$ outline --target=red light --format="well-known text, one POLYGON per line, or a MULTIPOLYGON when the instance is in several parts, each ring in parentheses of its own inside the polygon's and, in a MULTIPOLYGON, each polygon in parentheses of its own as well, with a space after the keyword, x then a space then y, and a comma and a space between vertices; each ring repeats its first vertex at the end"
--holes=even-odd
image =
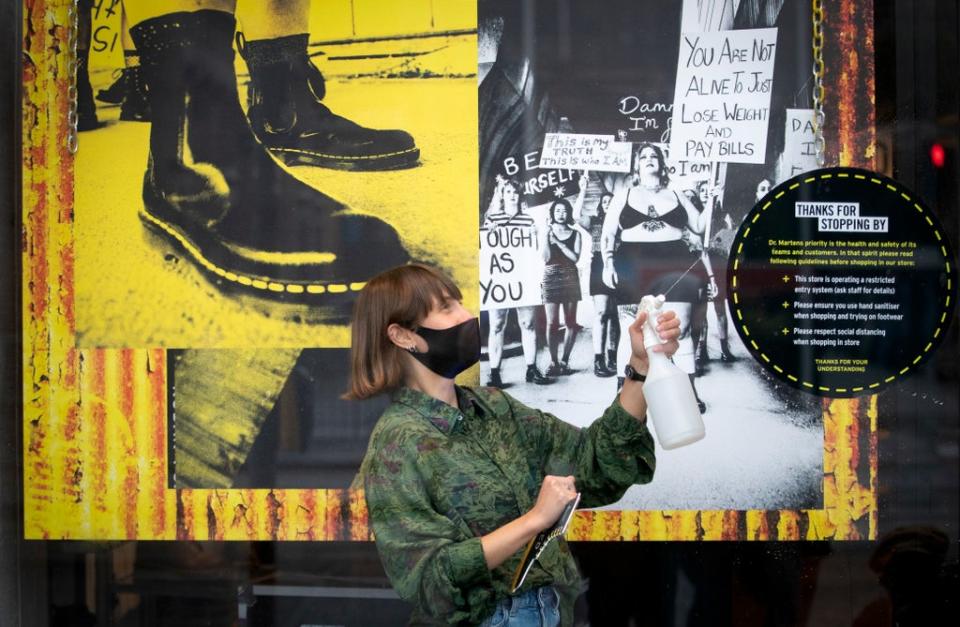
POLYGON ((943 146, 938 143, 934 143, 930 149, 930 158, 933 165, 938 168, 942 168, 945 163, 945 152, 943 146))

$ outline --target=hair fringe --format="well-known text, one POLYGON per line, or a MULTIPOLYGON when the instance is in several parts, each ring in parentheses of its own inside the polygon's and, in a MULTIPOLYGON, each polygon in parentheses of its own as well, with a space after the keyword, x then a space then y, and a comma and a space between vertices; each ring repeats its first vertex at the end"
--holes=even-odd
POLYGON ((349 400, 361 400, 394 390, 402 385, 405 374, 403 351, 388 338, 387 330, 393 323, 412 330, 426 317, 437 302, 449 297, 462 299, 462 293, 449 277, 433 267, 420 264, 410 264, 389 270, 371 279, 361 291, 354 308, 351 332, 350 377, 348 390, 340 397, 349 400))

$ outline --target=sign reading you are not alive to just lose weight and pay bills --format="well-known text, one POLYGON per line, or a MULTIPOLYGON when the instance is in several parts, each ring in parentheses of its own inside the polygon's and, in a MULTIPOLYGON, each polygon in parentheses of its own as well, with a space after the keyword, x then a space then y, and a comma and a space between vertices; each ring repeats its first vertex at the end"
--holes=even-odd
POLYGON ((699 161, 751 163, 762 164, 765 160, 777 34, 777 28, 729 31, 684 33, 681 37, 671 131, 671 152, 675 158, 699 161))

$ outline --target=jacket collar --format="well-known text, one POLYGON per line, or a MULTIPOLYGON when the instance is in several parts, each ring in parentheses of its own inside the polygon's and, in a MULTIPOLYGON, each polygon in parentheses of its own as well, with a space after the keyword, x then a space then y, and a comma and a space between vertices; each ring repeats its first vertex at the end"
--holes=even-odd
POLYGON ((484 403, 468 388, 454 386, 460 410, 446 403, 417 390, 407 387, 402 387, 395 392, 392 397, 393 401, 407 406, 419 413, 445 435, 450 435, 465 418, 475 415, 484 415, 487 409, 484 403))

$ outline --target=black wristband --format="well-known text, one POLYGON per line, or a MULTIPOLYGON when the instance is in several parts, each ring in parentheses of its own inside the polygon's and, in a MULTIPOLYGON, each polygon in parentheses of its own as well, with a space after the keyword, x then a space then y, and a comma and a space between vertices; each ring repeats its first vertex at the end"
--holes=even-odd
POLYGON ((643 375, 638 372, 629 364, 627 364, 624 369, 625 378, 632 380, 632 381, 643 382, 647 379, 646 375, 643 375))

